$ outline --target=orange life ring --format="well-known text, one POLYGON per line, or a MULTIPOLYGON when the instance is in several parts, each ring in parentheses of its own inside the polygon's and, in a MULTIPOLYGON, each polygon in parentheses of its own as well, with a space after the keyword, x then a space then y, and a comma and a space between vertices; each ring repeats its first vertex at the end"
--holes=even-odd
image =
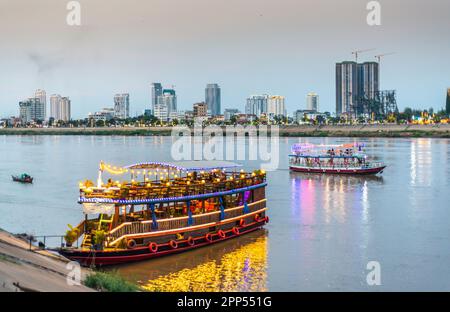
POLYGON ((209 242, 212 242, 212 234, 209 233, 205 235, 205 239, 209 242))
POLYGON ((223 230, 219 230, 218 233, 217 233, 220 238, 225 238, 226 235, 224 231, 223 230))
POLYGON ((240 232, 238 228, 237 227, 233 227, 232 230, 233 234, 238 235, 240 234, 240 232))
POLYGON ((244 219, 240 219, 239 224, 239 226, 243 227, 245 224, 245 220, 244 219))
POLYGON ((158 246, 155 242, 151 242, 149 245, 149 249, 152 253, 156 253, 158 250, 158 246))
POLYGON ((171 240, 169 243, 169 244, 172 249, 176 249, 178 247, 178 243, 174 240, 171 240))
POLYGON ((188 239, 187 238, 187 243, 189 246, 193 246, 195 243, 195 241, 190 235, 188 239))
POLYGON ((257 222, 259 221, 259 216, 260 218, 259 214, 256 214, 254 217, 254 221, 257 222))
POLYGON ((127 241, 127 245, 128 249, 133 249, 136 247, 136 243, 135 240, 131 239, 127 241))

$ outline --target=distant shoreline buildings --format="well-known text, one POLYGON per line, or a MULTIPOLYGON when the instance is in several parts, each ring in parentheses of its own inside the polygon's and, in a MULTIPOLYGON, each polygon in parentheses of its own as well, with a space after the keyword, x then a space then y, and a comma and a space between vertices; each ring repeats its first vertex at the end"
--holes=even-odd
POLYGON ((272 121, 277 117, 286 117, 287 113, 285 103, 285 96, 275 95, 262 94, 260 95, 252 95, 246 99, 245 113, 248 115, 253 115, 259 118, 264 116, 268 118, 272 121))

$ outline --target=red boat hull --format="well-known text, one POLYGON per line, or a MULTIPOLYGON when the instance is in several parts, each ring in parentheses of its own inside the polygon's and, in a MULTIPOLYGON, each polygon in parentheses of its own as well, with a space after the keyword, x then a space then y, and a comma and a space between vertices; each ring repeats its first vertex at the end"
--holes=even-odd
POLYGON ((140 247, 133 249, 127 249, 108 251, 82 250, 60 250, 59 253, 71 260, 76 261, 85 266, 101 266, 114 265, 139 261, 146 260, 191 250, 197 248, 206 246, 243 235, 259 229, 269 220, 262 217, 262 219, 241 227, 239 227, 239 233, 235 234, 232 230, 224 231, 225 236, 221 237, 217 234, 212 234, 210 242, 204 236, 195 238, 194 239, 194 245, 189 245, 187 241, 183 241, 179 243, 177 248, 172 248, 168 243, 158 245, 158 251, 155 252, 151 251, 149 247, 140 247))
POLYGON ((364 168, 358 169, 335 168, 312 168, 302 167, 290 166, 291 171, 307 173, 315 173, 336 174, 340 174, 361 175, 365 175, 376 174, 382 172, 385 168, 387 166, 385 166, 370 168, 362 169, 364 168))

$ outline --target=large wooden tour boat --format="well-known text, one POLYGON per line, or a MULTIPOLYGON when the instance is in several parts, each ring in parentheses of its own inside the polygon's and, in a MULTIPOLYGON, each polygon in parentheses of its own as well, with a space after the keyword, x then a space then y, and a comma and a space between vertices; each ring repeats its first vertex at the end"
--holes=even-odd
POLYGON ((80 182, 80 195, 79 202, 83 207, 85 218, 78 226, 70 228, 66 234, 66 246, 58 250, 61 254, 84 265, 111 265, 153 258, 189 250, 233 238, 258 229, 268 222, 265 193, 266 175, 262 169, 249 172, 238 169, 239 165, 229 162, 214 162, 193 161, 189 162, 160 163, 156 162, 141 163, 123 167, 115 167, 101 162, 96 186, 92 181, 80 182), (115 175, 131 174, 131 181, 121 181, 110 178, 106 183, 102 182, 104 173, 115 175), (81 242, 80 247, 72 247, 77 241, 81 242))
POLYGON ((382 173, 386 166, 382 163, 369 161, 367 155, 362 152, 363 144, 359 143, 353 144, 329 145, 296 144, 292 146, 292 153, 289 157, 289 167, 291 171, 311 173, 340 174, 362 175, 382 173))

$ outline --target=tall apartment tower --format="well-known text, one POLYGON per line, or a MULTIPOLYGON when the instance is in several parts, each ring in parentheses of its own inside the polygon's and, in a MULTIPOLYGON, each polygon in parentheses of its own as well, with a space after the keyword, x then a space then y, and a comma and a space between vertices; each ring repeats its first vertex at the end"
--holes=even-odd
POLYGON ((358 65, 358 76, 359 76, 358 80, 359 88, 360 88, 359 93, 366 96, 370 99, 374 99, 375 92, 379 92, 379 64, 376 62, 366 62, 358 65))
POLYGON ((20 111, 19 115, 22 122, 23 123, 42 121, 44 121, 44 114, 42 104, 39 98, 28 98, 27 100, 21 101, 19 103, 19 107, 20 111))
POLYGON ((170 116, 172 113, 177 111, 177 100, 176 91, 173 89, 163 89, 162 93, 157 99, 157 104, 163 105, 167 107, 167 111, 170 116))
POLYGON ((207 84, 206 88, 205 89, 205 104, 206 102, 208 108, 211 112, 211 116, 216 116, 221 114, 221 90, 218 84, 207 84))
POLYGON ((49 117, 54 119, 56 121, 70 121, 71 119, 71 102, 69 98, 67 97, 62 97, 58 94, 55 94, 50 96, 50 115, 49 117))
POLYGON ((71 120, 71 102, 69 98, 67 97, 62 97, 60 103, 60 111, 59 120, 66 121, 66 122, 71 120))
POLYGON ((276 116, 286 116, 285 101, 285 97, 276 95, 275 96, 271 96, 268 98, 267 107, 267 113, 270 118, 272 118, 276 116))
POLYGON ((45 120, 47 117, 47 108, 46 95, 46 91, 41 89, 39 89, 35 91, 34 99, 35 98, 39 99, 40 105, 41 107, 38 109, 42 112, 42 116, 38 119, 42 120, 45 120))
POLYGON ((60 114, 61 99, 61 95, 57 94, 54 94, 50 96, 50 113, 49 118, 53 118, 55 120, 59 120, 60 114))
POLYGON ((129 96, 128 92, 123 94, 116 94, 114 97, 114 105, 115 117, 121 119, 125 119, 130 117, 129 113, 130 107, 129 100, 129 96))
POLYGON ((255 115, 259 118, 261 114, 263 114, 267 113, 267 110, 269 95, 265 94, 261 95, 253 95, 248 98, 246 103, 245 112, 248 115, 255 115))
POLYGON ((354 102, 358 93, 358 67, 356 62, 344 62, 336 64, 336 111, 337 117, 343 113, 348 113, 351 109, 355 103, 354 102))
POLYGON ((317 94, 318 93, 311 92, 307 94, 306 101, 306 109, 310 111, 314 111, 316 112, 318 111, 319 97, 317 94))
POLYGON ((161 83, 160 83, 155 82, 151 84, 151 97, 152 101, 151 106, 153 113, 155 110, 155 105, 158 104, 158 97, 162 95, 163 89, 161 83))
POLYGON ((360 114, 364 113, 363 109, 359 104, 361 98, 373 99, 379 90, 379 64, 375 62, 371 62, 359 63, 346 61, 341 63, 336 63, 336 112, 337 116, 346 113, 351 113, 360 114))

